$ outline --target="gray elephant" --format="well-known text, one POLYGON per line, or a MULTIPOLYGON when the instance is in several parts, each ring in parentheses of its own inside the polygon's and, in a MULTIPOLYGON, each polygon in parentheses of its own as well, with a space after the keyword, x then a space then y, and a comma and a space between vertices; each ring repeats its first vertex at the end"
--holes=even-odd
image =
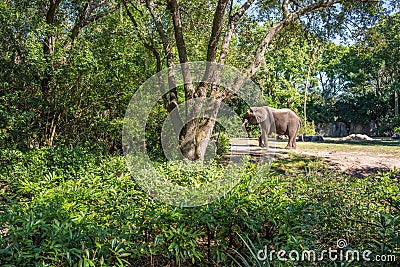
POLYGON ((301 125, 301 120, 299 116, 293 111, 289 109, 285 108, 281 109, 277 109, 265 106, 260 107, 251 107, 244 116, 242 120, 242 127, 244 131, 247 131, 246 126, 247 123, 254 124, 260 124, 261 128, 261 135, 259 139, 259 147, 268 147, 268 134, 274 132, 279 135, 286 135, 290 138, 285 149, 296 148, 296 137, 299 129, 301 125))

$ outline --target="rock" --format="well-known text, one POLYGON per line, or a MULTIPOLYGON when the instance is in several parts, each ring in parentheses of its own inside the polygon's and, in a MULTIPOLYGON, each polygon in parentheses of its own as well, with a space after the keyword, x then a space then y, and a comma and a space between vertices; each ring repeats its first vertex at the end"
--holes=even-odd
POLYGON ((400 134, 399 133, 395 133, 392 137, 393 140, 400 140, 400 134))
POLYGON ((335 123, 318 124, 316 128, 316 132, 320 135, 323 136, 338 137, 342 137, 348 135, 349 131, 348 127, 347 126, 344 122, 333 122, 335 123))
POLYGON ((319 142, 324 141, 323 137, 319 135, 315 135, 317 136, 312 136, 312 140, 310 141, 315 142, 319 142))
POLYGON ((315 135, 317 136, 299 136, 297 139, 297 141, 310 142, 317 142, 324 141, 323 137, 319 135, 315 135))
POLYGON ((329 123, 318 123, 316 126, 316 132, 320 135, 324 136, 337 137, 345 137, 351 134, 365 134, 369 136, 376 136, 378 127, 375 121, 371 120, 368 124, 354 123, 337 122, 329 123))
POLYGON ((350 134, 363 134, 371 136, 376 136, 377 130, 378 128, 376 124, 372 119, 369 124, 353 123, 350 124, 349 133, 350 134))
POLYGON ((369 141, 373 140, 372 138, 367 135, 363 134, 353 134, 349 135, 345 137, 340 139, 342 141, 369 141))
POLYGON ((298 139, 298 141, 309 142, 311 141, 311 136, 306 136, 302 135, 304 136, 299 136, 298 139))
POLYGON ((287 136, 285 135, 278 135, 277 134, 276 139, 279 140, 287 139, 287 136))

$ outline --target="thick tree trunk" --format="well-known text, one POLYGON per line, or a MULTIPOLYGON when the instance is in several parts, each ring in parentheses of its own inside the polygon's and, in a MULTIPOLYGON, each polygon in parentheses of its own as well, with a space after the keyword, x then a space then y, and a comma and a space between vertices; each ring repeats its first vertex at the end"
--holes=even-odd
POLYGON ((181 146, 181 151, 184 157, 190 160, 198 160, 203 161, 206 153, 206 150, 211 140, 212 133, 215 125, 216 119, 216 114, 218 113, 219 105, 216 106, 211 108, 210 107, 209 112, 213 114, 211 114, 202 119, 196 120, 197 126, 194 131, 188 132, 186 133, 185 138, 186 142, 181 146))
MULTIPOLYGON (((219 88, 219 83, 209 80, 211 74, 212 64, 216 62, 217 49, 223 27, 222 26, 225 10, 228 5, 229 0, 219 0, 214 15, 212 30, 208 44, 207 57, 207 61, 212 63, 207 68, 203 81, 195 89, 187 63, 189 63, 183 33, 182 21, 177 0, 167 0, 168 8, 170 11, 174 28, 174 35, 180 62, 182 65, 182 72, 184 80, 185 96, 185 100, 196 99, 195 105, 186 104, 188 118, 184 127, 173 127, 184 130, 176 134, 180 136, 179 143, 183 156, 191 160, 203 160, 215 123, 215 117, 212 116, 200 118, 202 108, 209 88, 212 88, 210 97, 217 100, 222 101, 229 97, 241 87, 247 79, 239 78, 232 85, 228 92, 223 88, 219 88)), ((282 3, 282 19, 270 28, 264 36, 258 46, 255 54, 253 60, 245 71, 247 78, 251 78, 258 70, 261 64, 264 60, 264 55, 272 39, 284 28, 303 15, 312 11, 330 6, 341 0, 326 0, 314 1, 310 4, 302 7, 290 8, 291 1, 285 0, 282 3)), ((168 77, 169 81, 170 97, 167 109, 170 113, 173 107, 177 108, 177 94, 174 81, 175 78, 173 72, 174 63, 172 54, 171 43, 160 19, 155 12, 153 0, 146 0, 146 4, 156 25, 164 46, 164 51, 169 69, 168 77)), ((255 0, 247 0, 238 10, 235 14, 231 16, 232 6, 233 1, 231 1, 231 11, 223 40, 221 45, 220 58, 220 63, 224 65, 229 49, 229 45, 233 32, 236 27, 237 23, 254 1, 255 0)), ((219 106, 209 113, 216 115, 218 112, 219 106)), ((175 119, 177 124, 179 119, 175 119)))
MULTIPOLYGON (((215 73, 218 72, 216 62, 218 43, 221 37, 223 21, 225 10, 229 0, 219 0, 216 10, 214 14, 212 31, 209 40, 207 52, 207 63, 206 70, 203 76, 203 82, 200 83, 193 95, 197 100, 195 105, 188 107, 188 112, 189 118, 196 118, 187 122, 185 133, 180 143, 180 145, 183 156, 191 160, 204 160, 205 153, 208 145, 211 140, 211 136, 215 123, 215 118, 219 108, 219 105, 212 107, 208 107, 205 115, 209 118, 198 119, 203 105, 202 99, 207 97, 207 91, 210 86, 213 90, 218 90, 220 81, 220 77, 215 77, 215 73)), ((225 34, 223 45, 223 53, 219 56, 223 59, 222 65, 225 59, 233 29, 234 24, 244 13, 254 0, 250 0, 245 3, 245 7, 240 9, 239 14, 235 12, 234 19, 230 18, 229 26, 225 34)), ((186 96, 186 102, 191 97, 186 96)), ((178 51, 183 50, 178 47, 178 51)), ((174 0, 170 0, 171 2, 175 2, 174 0)), ((211 93, 211 97, 214 98, 214 97, 211 93)))

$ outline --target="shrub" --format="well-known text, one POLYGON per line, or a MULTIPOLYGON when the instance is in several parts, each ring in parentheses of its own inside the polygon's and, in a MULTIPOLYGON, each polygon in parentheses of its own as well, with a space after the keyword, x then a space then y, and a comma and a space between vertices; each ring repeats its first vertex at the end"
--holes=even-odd
MULTIPOLYGON (((337 238, 345 238, 352 247, 359 250, 368 249, 377 253, 390 253, 399 243, 398 235, 400 190, 393 171, 366 178, 356 178, 333 171, 317 159, 306 159, 290 154, 290 159, 274 161, 271 168, 259 168, 250 161, 237 168, 241 181, 222 197, 209 204, 191 208, 176 207, 154 200, 145 193, 127 171, 124 158, 119 156, 94 155, 82 149, 58 148, 34 149, 26 152, 15 150, 1 150, 0 189, 0 265, 105 266, 167 266, 189 266, 193 265, 232 266, 237 262, 245 266, 254 264, 254 253, 265 246, 275 249, 296 250, 311 249, 321 251, 330 247, 335 248, 337 238), (261 181, 259 188, 253 186, 261 181)), ((181 169, 175 162, 156 164, 173 183, 183 185, 203 184, 223 171, 223 164, 210 164, 201 172, 197 163, 181 169)), ((274 258, 270 266, 291 266, 301 263, 291 262, 283 263, 274 258)), ((333 262, 326 261, 309 264, 323 266, 333 266, 333 262)))
POLYGON ((314 121, 309 122, 307 120, 305 124, 303 119, 302 123, 301 127, 300 127, 298 135, 302 135, 313 136, 316 134, 316 129, 314 121))

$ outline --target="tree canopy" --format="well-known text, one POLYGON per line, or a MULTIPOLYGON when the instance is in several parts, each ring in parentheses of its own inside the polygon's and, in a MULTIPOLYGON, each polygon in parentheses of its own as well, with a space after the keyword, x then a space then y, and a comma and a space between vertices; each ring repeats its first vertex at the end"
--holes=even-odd
MULTIPOLYGON (((266 102, 275 107, 289 107, 302 114, 306 102, 311 120, 323 122, 340 119, 355 120, 352 116, 337 116, 340 103, 348 103, 360 96, 373 96, 389 108, 382 110, 374 117, 394 121, 395 100, 399 82, 398 66, 398 3, 385 1, 341 1, 337 0, 301 1, 231 1, 227 0, 186 2, 174 0, 164 2, 144 1, 67 1, 61 0, 39 1, 19 1, 3 0, 0 5, 1 39, 0 49, 1 63, 2 143, 7 144, 10 140, 19 147, 51 146, 55 143, 94 144, 110 151, 120 149, 119 133, 125 109, 131 95, 147 78, 166 67, 173 69, 176 64, 199 60, 234 66, 257 82, 263 91, 266 102), (338 44, 340 38, 345 44, 338 44)), ((175 88, 172 72, 169 78, 169 87, 158 112, 159 121, 180 104, 193 98, 209 97, 226 101, 233 97, 232 93, 212 84, 203 83, 197 84, 190 80, 190 73, 187 69, 184 73, 187 80, 183 88, 175 88)), ((175 127, 184 129, 179 132, 180 144, 186 156, 193 159, 201 158, 203 151, 199 151, 199 140, 210 138, 214 127, 213 121, 199 119, 175 127)), ((370 106, 361 99, 356 109, 370 106)), ((371 108, 361 121, 365 121, 375 108, 371 108)), ((238 113, 243 112, 245 107, 239 106, 238 113)))

